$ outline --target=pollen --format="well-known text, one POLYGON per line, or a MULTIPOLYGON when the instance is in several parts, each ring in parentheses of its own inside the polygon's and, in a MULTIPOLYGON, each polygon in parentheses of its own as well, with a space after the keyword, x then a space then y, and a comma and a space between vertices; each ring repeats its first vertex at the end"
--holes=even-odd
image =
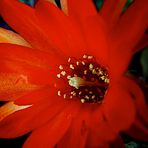
POLYGON ((57 74, 57 77, 60 78, 62 76, 59 74, 57 74))
POLYGON ((85 65, 85 62, 84 61, 80 62, 84 65, 85 65))
POLYGON ((63 70, 63 66, 61 64, 59 67, 60 70, 63 70))
POLYGON ((83 55, 83 58, 86 59, 87 57, 87 55, 83 55))
POLYGON ((65 71, 61 71, 61 75, 65 76, 66 74, 66 72, 65 71))
POLYGON ((71 60, 71 58, 68 58, 68 62, 72 61, 71 60))
POLYGON ((92 56, 88 56, 88 59, 92 59, 94 57, 92 56))
POLYGON ((66 98, 66 94, 63 95, 64 99, 66 98))
POLYGON ((77 60, 76 65, 79 65, 79 61, 78 62, 77 60))
POLYGON ((92 70, 93 68, 93 64, 89 64, 89 69, 92 70))
POLYGON ((74 69, 74 67, 71 63, 70 65, 70 68, 73 69, 74 69))
POLYGON ((87 74, 87 70, 84 70, 84 74, 86 75, 87 74))
POLYGON ((102 103, 105 95, 108 89, 110 80, 109 77, 108 71, 106 67, 101 65, 97 63, 94 56, 84 54, 81 59, 77 59, 73 57, 69 57, 67 61, 69 61, 68 62, 59 66, 60 73, 58 75, 57 73, 57 78, 61 79, 65 84, 65 88, 58 90, 58 96, 62 97, 62 95, 64 99, 80 100, 81 103, 98 103, 98 104, 102 103))
POLYGON ((61 96, 61 91, 58 91, 58 96, 61 96))
POLYGON ((81 99, 81 103, 85 103, 85 99, 81 99))

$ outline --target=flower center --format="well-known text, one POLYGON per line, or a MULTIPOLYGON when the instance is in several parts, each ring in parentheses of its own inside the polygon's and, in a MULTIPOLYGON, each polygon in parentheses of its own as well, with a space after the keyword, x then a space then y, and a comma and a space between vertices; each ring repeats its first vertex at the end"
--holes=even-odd
POLYGON ((109 84, 109 77, 108 72, 106 68, 98 64, 93 56, 84 55, 83 58, 78 60, 74 58, 70 58, 68 59, 68 63, 64 65, 60 65, 59 67, 60 71, 57 75, 58 78, 63 80, 67 85, 67 87, 62 90, 58 90, 57 94, 59 95, 57 96, 63 96, 64 99, 76 99, 76 98, 80 99, 81 103, 102 103, 105 94, 108 88, 109 84))

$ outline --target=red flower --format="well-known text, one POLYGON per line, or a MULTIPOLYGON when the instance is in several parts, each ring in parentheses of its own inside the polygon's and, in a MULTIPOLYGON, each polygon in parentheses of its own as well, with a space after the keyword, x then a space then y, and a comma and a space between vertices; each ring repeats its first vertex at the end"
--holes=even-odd
POLYGON ((0 107, 0 138, 14 138, 25 134, 32 131, 24 145, 26 147, 48 148, 57 145, 57 147, 108 147, 110 143, 115 147, 124 147, 118 133, 126 131, 131 135, 142 140, 147 140, 148 130, 146 126, 148 122, 146 117, 148 110, 144 100, 143 94, 138 86, 133 80, 126 76, 125 72, 132 56, 132 54, 148 42, 142 42, 148 38, 143 36, 147 27, 148 4, 147 0, 136 0, 125 13, 121 15, 121 12, 126 0, 120 1, 111 0, 105 1, 103 7, 100 12, 97 12, 93 4, 90 0, 81 1, 73 0, 61 0, 61 4, 62 10, 56 7, 54 1, 39 0, 34 9, 16 0, 1 0, 0 5, 0 12, 3 17, 13 29, 21 35, 24 39, 12 32, 0 29, 0 39, 2 43, 0 45, 0 63, 1 67, 0 72, 0 100, 9 102, 0 107))

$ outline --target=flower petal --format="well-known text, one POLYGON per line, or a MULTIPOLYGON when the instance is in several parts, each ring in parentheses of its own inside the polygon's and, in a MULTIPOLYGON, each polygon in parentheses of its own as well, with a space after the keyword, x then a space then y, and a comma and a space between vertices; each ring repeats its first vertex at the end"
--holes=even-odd
POLYGON ((103 6, 100 11, 100 14, 109 26, 109 27, 113 27, 117 22, 120 16, 124 6, 127 0, 105 0, 103 6))
POLYGON ((61 5, 61 8, 66 15, 68 15, 68 1, 66 0, 62 0, 60 1, 61 5))
POLYGON ((7 30, 3 28, 0 27, 0 42, 3 43, 9 43, 16 44, 28 47, 30 47, 32 46, 19 35, 18 34, 13 32, 14 31, 7 30))
POLYGON ((53 46, 57 47, 57 48, 68 56, 73 56, 77 57, 79 55, 83 56, 86 50, 85 44, 83 38, 82 33, 80 29, 75 23, 75 22, 71 20, 58 8, 45 0, 39 0, 35 8, 37 17, 41 20, 41 26, 43 26, 46 31, 46 33, 48 36, 50 41, 52 42, 53 46))
POLYGON ((34 104, 40 101, 46 99, 44 98, 48 98, 51 94, 51 89, 53 91, 55 91, 50 88, 52 87, 45 86, 47 87, 43 87, 37 90, 35 90, 27 94, 22 97, 21 97, 13 102, 16 103, 14 104, 21 105, 34 104))
POLYGON ((102 110, 104 108, 98 107, 97 108, 92 114, 91 117, 90 125, 91 124, 89 135, 87 139, 87 146, 90 147, 100 147, 107 143, 111 142, 112 141, 116 138, 117 134, 117 133, 113 131, 111 126, 107 123, 103 116, 104 116, 102 110))
POLYGON ((0 44, 0 52, 1 62, 0 60, 1 67, 0 72, 3 73, 16 73, 18 74, 27 76, 29 82, 33 82, 32 83, 41 85, 42 84, 48 84, 52 82, 53 77, 55 77, 58 70, 59 65, 62 63, 58 57, 56 58, 49 54, 45 52, 34 49, 24 47, 16 45, 6 44, 0 44))
POLYGON ((72 148, 77 148, 75 147, 84 148, 85 146, 85 142, 86 144, 87 137, 89 130, 90 115, 91 111, 87 108, 86 109, 83 105, 84 108, 79 111, 75 118, 74 118, 72 123, 64 137, 63 137, 57 146, 59 147, 63 147, 67 148, 71 147, 72 148))
POLYGON ((148 124, 148 117, 147 119, 148 112, 148 108, 147 104, 145 100, 144 94, 141 89, 139 85, 138 87, 138 83, 137 85, 136 82, 130 78, 128 78, 124 77, 121 81, 122 81, 122 84, 124 84, 126 89, 127 89, 132 96, 133 98, 133 102, 135 103, 137 111, 137 115, 141 117, 140 118, 148 124))
MULTIPOLYGON (((49 52, 51 52, 49 49, 49 47, 51 47, 47 37, 46 34, 43 29, 39 26, 38 21, 34 13, 34 9, 30 7, 25 4, 20 2, 17 0, 1 0, 0 3, 0 13, 6 22, 16 31, 27 41, 34 47, 41 50, 45 50, 49 52)), ((52 53, 54 51, 53 49, 52 53)))
POLYGON ((137 52, 148 46, 148 34, 145 34, 137 45, 134 49, 134 50, 132 51, 137 52))
POLYGON ((107 93, 105 97, 104 104, 103 103, 104 109, 104 113, 107 121, 112 127, 112 129, 118 132, 121 131, 125 130, 129 128, 133 122, 135 118, 135 108, 134 104, 132 100, 132 98, 129 92, 124 89, 124 87, 120 85, 115 85, 110 86, 110 88, 107 93))
POLYGON ((95 7, 95 6, 91 0, 80 0, 82 1, 76 0, 71 0, 67 1, 68 5, 67 3, 68 7, 68 15, 71 17, 75 17, 75 19, 79 19, 81 21, 85 20, 86 18, 92 16, 97 15, 97 11, 95 7), (85 6, 84 4, 85 2, 85 6))
POLYGON ((30 147, 54 147, 63 136, 66 132, 70 125, 72 121, 72 119, 74 115, 78 108, 77 108, 76 104, 69 104, 69 106, 62 110, 61 111, 60 113, 45 125, 42 127, 34 131, 30 136, 25 143, 23 147, 25 148, 30 147))
POLYGON ((14 100, 32 91, 40 88, 41 87, 30 83, 28 83, 28 80, 26 76, 25 75, 15 74, 0 73, 0 100, 3 101, 7 101, 14 100))
MULTIPOLYGON (((63 101, 65 100, 62 100, 51 93, 46 96, 42 94, 43 95, 38 96, 38 101, 34 103, 31 107, 26 109, 17 111, 3 119, 0 123, 0 137, 3 138, 13 138, 21 136, 41 126, 47 122, 60 112, 69 104, 67 104, 63 101)), ((31 96, 30 99, 32 99, 31 96)), ((27 99, 27 94, 26 97, 27 99)), ((32 96, 33 98, 33 95, 32 96)))
POLYGON ((115 43, 111 45, 118 51, 119 49, 119 53, 121 50, 125 50, 125 52, 133 51, 133 49, 135 46, 140 40, 144 34, 145 30, 146 32, 148 21, 147 23, 148 13, 148 9, 147 0, 143 0, 139 1, 134 1, 133 3, 122 16, 117 25, 115 30, 113 30, 112 35, 113 33, 112 40, 113 38, 112 42, 115 43), (128 37, 127 35, 128 33, 128 37), (135 11, 136 10, 138 11, 135 11), (140 10, 142 11, 139 11, 140 10), (130 28, 132 29, 129 29, 130 28))
POLYGON ((75 19, 81 28, 83 32, 84 37, 86 42, 87 47, 89 51, 88 53, 93 55, 97 58, 99 62, 105 64, 107 63, 108 55, 107 56, 108 50, 108 45, 106 35, 107 29, 106 31, 106 26, 103 21, 103 20, 99 15, 97 12, 95 7, 92 1, 88 0, 82 1, 84 0, 79 1, 75 0, 72 0, 68 1, 68 16, 69 16, 75 19), (85 6, 84 4, 85 2, 85 6))
POLYGON ((106 28, 104 24, 104 23, 99 15, 95 16, 89 17, 84 21, 83 20, 82 26, 84 34, 84 36, 86 40, 87 47, 89 51, 89 54, 91 54, 95 56, 98 62, 99 63, 103 65, 108 66, 108 51, 109 47, 108 47, 107 32, 106 28))
POLYGON ((143 141, 147 142, 148 140, 148 124, 146 123, 145 125, 142 121, 141 123, 141 119, 136 119, 136 120, 129 130, 126 131, 126 133, 135 139, 142 141, 143 141))
POLYGON ((133 54, 134 54, 134 50, 136 46, 141 39, 144 34, 147 28, 148 9, 147 0, 145 0, 137 1, 139 0, 133 2, 133 3, 122 16, 116 25, 116 26, 112 31, 110 38, 110 54, 113 55, 113 57, 111 56, 109 63, 112 70, 112 72, 115 78, 121 76, 125 71, 128 67, 128 65, 131 59, 133 54), (128 37, 127 35, 128 33, 128 37))
POLYGON ((0 121, 1 121, 8 116, 17 111, 22 110, 31 106, 32 105, 26 105, 20 106, 13 103, 15 102, 9 102, 7 103, 1 107, 0 108, 0 121))
POLYGON ((1 42, 0 47, 0 57, 2 58, 6 58, 12 60, 17 60, 19 62, 23 62, 28 64, 31 65, 42 68, 53 68, 57 63, 59 64, 60 62, 58 63, 57 60, 58 62, 58 56, 56 59, 54 56, 54 58, 49 54, 45 52, 34 49, 21 46, 17 45, 9 44, 4 43, 3 45, 1 42), (52 64, 51 62, 52 60, 52 64), (54 65, 53 63, 54 61, 54 65))
POLYGON ((142 91, 136 82, 135 83, 132 79, 128 78, 124 78, 123 80, 122 78, 122 83, 124 84, 126 89, 128 89, 129 93, 132 95, 134 103, 135 103, 137 111, 137 116, 135 121, 131 127, 127 132, 128 134, 136 139, 146 141, 148 141, 148 127, 147 129, 148 123, 148 117, 147 119, 148 111, 148 107, 144 97, 144 95, 142 91))

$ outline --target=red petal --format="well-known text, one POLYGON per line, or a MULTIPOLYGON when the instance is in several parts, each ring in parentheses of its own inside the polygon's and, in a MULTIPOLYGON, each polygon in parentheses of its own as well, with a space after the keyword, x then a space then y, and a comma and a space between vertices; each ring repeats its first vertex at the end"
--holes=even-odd
POLYGON ((30 147, 54 147, 63 136, 66 132, 70 125, 73 117, 78 108, 77 108, 76 104, 71 104, 73 105, 68 104, 70 105, 63 110, 54 118, 45 125, 42 127, 34 131, 30 136, 26 142, 23 147, 25 148, 30 147))
MULTIPOLYGON (((4 119, 0 122, 0 137, 3 138, 13 138, 18 137, 27 133, 34 129, 35 129, 39 127, 44 124, 51 119, 65 107, 66 106, 70 104, 65 103, 65 101, 58 97, 53 96, 52 92, 51 94, 46 96, 42 95, 37 98, 38 100, 38 102, 32 105, 32 107, 22 110, 16 112, 10 115, 4 119), (43 97, 45 98, 42 98, 43 97)), ((30 99, 32 99, 31 97, 30 99)), ((32 96, 33 98, 33 95, 32 96)))
POLYGON ((89 17, 84 21, 83 21, 82 25, 82 29, 84 33, 84 36, 86 40, 87 47, 89 51, 89 55, 90 54, 94 55, 100 64, 107 65, 108 63, 108 50, 109 46, 108 48, 109 43, 108 45, 107 34, 106 29, 103 22, 99 16, 100 15, 96 16, 89 17))
POLYGON ((14 61, 4 59, 0 59, 3 61, 0 61, 1 66, 0 73, 4 75, 4 74, 7 75, 20 75, 20 77, 26 77, 26 82, 38 85, 44 85, 48 84, 48 85, 52 83, 57 73, 46 69, 42 69, 37 67, 31 66, 22 62, 15 61, 13 60, 14 61))
POLYGON ((147 119, 148 112, 148 108, 147 104, 145 100, 144 94, 141 89, 135 81, 134 83, 134 80, 125 77, 125 78, 122 79, 122 83, 124 84, 126 88, 132 96, 133 98, 133 100, 136 106, 138 116, 140 116, 140 118, 144 121, 145 119, 145 123, 146 121, 148 125, 148 117, 147 119))
POLYGON ((80 28, 68 17, 58 8, 54 5, 47 1, 41 0, 37 3, 36 8, 36 12, 37 16, 41 22, 40 22, 43 27, 46 31, 46 33, 51 41, 55 47, 58 47, 64 54, 65 52, 67 56, 73 56, 77 57, 79 55, 84 55, 84 54, 86 51, 86 49, 82 34, 80 28))
POLYGON ((135 139, 142 141, 143 141, 147 142, 148 140, 148 123, 144 124, 141 119, 137 119, 131 127, 126 133, 135 139))
POLYGON ((145 34, 142 38, 138 44, 134 49, 134 52, 137 52, 148 46, 148 34, 145 34))
POLYGON ((31 65, 43 68, 50 68, 48 67, 53 68, 56 64, 57 66, 58 56, 57 58, 53 57, 49 54, 48 53, 39 51, 35 49, 25 47, 17 45, 7 44, 6 43, 4 44, 1 43, 0 46, 0 57, 3 58, 7 58, 11 60, 18 60, 18 62, 24 62, 31 65), (51 62, 52 60, 52 64, 51 62))
MULTIPOLYGON (((0 3, 0 12, 2 16, 9 25, 16 31, 21 35, 34 47, 43 50, 50 51, 52 51, 48 48, 51 47, 49 42, 48 41, 48 37, 46 36, 46 32, 39 26, 38 21, 34 13, 34 9, 22 3, 17 0, 1 0, 0 3)), ((53 49, 52 52, 54 51, 53 49)))
POLYGON ((105 0, 103 6, 100 11, 100 13, 103 18, 110 27, 113 27, 117 22, 122 12, 124 6, 126 2, 126 0, 105 0))
POLYGON ((118 49, 120 54, 120 51, 125 50, 125 52, 128 52, 133 50, 133 49, 144 34, 147 28, 148 8, 148 1, 146 0, 142 0, 140 1, 134 1, 133 3, 122 16, 118 24, 117 25, 115 30, 113 30, 113 34, 112 39, 113 37, 113 42, 112 46, 115 46, 114 49, 115 47, 118 52, 118 49))
POLYGON ((0 47, 0 52, 1 62, 0 60, 1 67, 0 72, 5 73, 16 73, 21 74, 27 76, 28 80, 29 81, 30 81, 37 84, 47 84, 51 83, 53 78, 56 74, 57 71, 58 73, 58 68, 61 63, 58 58, 59 57, 56 58, 51 55, 44 52, 39 51, 35 49, 32 49, 20 46, 8 44, 1 44, 0 47), (57 70, 56 68, 57 66, 57 70))
POLYGON ((11 101, 16 99, 32 91, 40 88, 40 86, 29 83, 28 82, 27 77, 23 76, 25 75, 17 74, 12 74, 4 73, 0 73, 0 100, 3 101, 11 101))
POLYGON ((120 84, 118 85, 110 86, 110 88, 107 93, 105 97, 104 104, 103 103, 104 109, 104 113, 108 122, 112 127, 115 131, 122 131, 129 128, 131 124, 132 124, 135 118, 135 108, 133 100, 132 102, 132 97, 131 97, 129 92, 124 89, 124 87, 120 84))
POLYGON ((67 3, 68 7, 68 15, 71 17, 75 17, 76 21, 78 19, 80 22, 86 19, 91 16, 97 15, 97 11, 95 7, 95 6, 91 0, 80 0, 82 1, 76 0, 71 0, 67 1, 68 5, 67 3))
POLYGON ((82 108, 78 115, 77 114, 75 118, 74 118, 72 123, 69 129, 65 135, 59 143, 58 146, 59 147, 69 148, 69 145, 72 148, 77 148, 75 147, 84 148, 85 146, 85 142, 86 144, 87 137, 89 130, 90 115, 90 111, 89 108, 85 108, 85 106, 83 106, 83 110, 82 108))
POLYGON ((66 1, 68 2, 68 16, 74 19, 81 28, 84 38, 85 38, 87 47, 89 51, 88 50, 88 54, 92 54, 93 55, 97 58, 100 63, 106 64, 107 62, 107 48, 108 50, 106 35, 106 29, 103 22, 101 17, 98 14, 92 1, 88 0, 83 0, 79 1, 75 0, 66 1), (84 4, 85 2, 85 6, 84 4))
POLYGON ((124 72, 127 68, 131 58, 134 52, 132 51, 136 48, 135 47, 142 37, 147 28, 148 8, 148 1, 146 0, 137 1, 139 0, 135 1, 134 2, 124 14, 123 14, 115 28, 115 29, 112 30, 112 34, 110 38, 111 39, 110 50, 110 54, 114 55, 112 56, 114 57, 111 56, 109 63, 110 63, 112 70, 115 76, 116 77, 124 73, 124 72))
POLYGON ((133 100, 136 106, 137 110, 137 118, 131 128, 129 129, 128 134, 136 139, 141 140, 147 141, 148 140, 147 136, 148 138, 148 117, 147 119, 148 111, 148 107, 146 102, 145 101, 144 95, 142 91, 138 85, 131 79, 127 78, 125 78, 121 81, 124 81, 122 82, 131 94, 133 98, 133 100))
POLYGON ((109 63, 110 77, 113 81, 117 81, 121 79, 121 78, 127 70, 131 59, 133 54, 130 51, 125 53, 125 50, 122 50, 118 49, 118 51, 114 50, 111 49, 113 47, 111 47, 109 52, 109 54, 112 56, 109 56, 109 63))
POLYGON ((17 111, 25 109, 30 107, 33 105, 22 105, 20 106, 13 103, 15 102, 12 101, 10 101, 6 103, 0 107, 0 121, 1 121, 7 117, 8 116, 12 114, 17 111))
POLYGON ((7 43, 16 44, 28 47, 30 47, 32 46, 21 37, 21 36, 14 32, 0 27, 0 43, 7 43))
POLYGON ((18 105, 21 105, 34 104, 40 101, 45 99, 46 97, 48 99, 51 94, 51 91, 55 91, 53 90, 55 89, 52 90, 51 87, 44 87, 37 90, 33 91, 32 92, 27 94, 28 95, 23 95, 25 96, 18 98, 20 99, 15 100, 15 102, 14 103, 18 105))
POLYGON ((91 126, 89 134, 87 141, 87 146, 90 147, 100 147, 106 143, 108 143, 116 138, 117 133, 115 133, 112 129, 112 128, 106 121, 103 116, 104 116, 102 112, 102 108, 99 108, 93 112, 91 116, 91 120, 90 122, 91 126))

